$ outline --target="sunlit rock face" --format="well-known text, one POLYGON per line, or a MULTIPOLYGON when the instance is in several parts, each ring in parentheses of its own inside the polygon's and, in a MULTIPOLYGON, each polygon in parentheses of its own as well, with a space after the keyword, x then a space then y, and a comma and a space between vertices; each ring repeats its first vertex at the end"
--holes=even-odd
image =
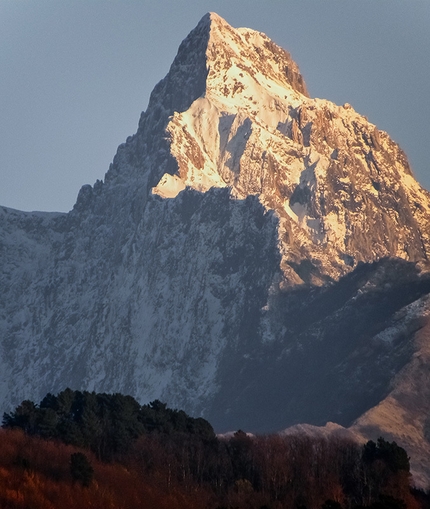
POLYGON ((234 29, 216 14, 207 14, 183 42, 167 76, 154 89, 146 111, 141 116, 137 133, 120 146, 103 182, 81 188, 74 209, 68 214, 26 213, 0 207, 0 273, 1 402, 6 411, 27 397, 39 401, 47 391, 56 392, 66 387, 131 394, 143 403, 157 398, 210 419, 220 432, 242 427, 253 431, 272 431, 300 422, 323 424, 328 420, 348 426, 390 394, 394 378, 410 364, 422 347, 415 336, 428 315, 429 194, 414 180, 405 155, 390 138, 347 105, 309 98, 300 70, 288 54, 263 34, 249 29, 234 29))
MULTIPOLYGON (((176 163, 159 182, 152 192, 172 197, 186 186, 205 192, 212 187, 228 187, 236 199, 255 194, 266 210, 274 210, 279 220, 278 235, 282 257, 281 268, 284 284, 288 286, 303 282, 318 284, 336 279, 348 272, 360 261, 372 261, 387 256, 395 256, 413 261, 425 258, 429 248, 429 230, 426 226, 430 216, 428 193, 419 186, 413 178, 405 155, 391 139, 347 105, 337 106, 327 101, 309 98, 300 72, 288 53, 277 46, 263 34, 247 29, 234 29, 216 15, 212 14, 205 17, 182 46, 193 47, 197 35, 206 42, 206 82, 200 94, 185 111, 175 111, 166 126, 171 151, 176 163)), ((191 66, 182 55, 180 60, 185 70, 191 66)), ((194 53, 188 52, 187 58, 195 61, 194 53)))

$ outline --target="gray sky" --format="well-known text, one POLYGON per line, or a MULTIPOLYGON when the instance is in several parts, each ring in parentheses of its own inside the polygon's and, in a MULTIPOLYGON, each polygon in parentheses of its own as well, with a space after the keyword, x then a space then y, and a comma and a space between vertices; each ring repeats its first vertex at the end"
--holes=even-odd
POLYGON ((428 158, 430 137, 430 0, 23 0, 0 0, 0 204, 23 210, 67 211, 71 209, 81 186, 103 178, 119 144, 136 131, 140 112, 146 108, 152 88, 167 72, 180 43, 207 11, 217 12, 235 27, 244 26, 264 32, 277 43, 289 51, 304 75, 311 96, 325 98, 340 104, 347 102, 381 129, 386 130, 406 151, 417 179, 430 190, 430 165, 428 158))

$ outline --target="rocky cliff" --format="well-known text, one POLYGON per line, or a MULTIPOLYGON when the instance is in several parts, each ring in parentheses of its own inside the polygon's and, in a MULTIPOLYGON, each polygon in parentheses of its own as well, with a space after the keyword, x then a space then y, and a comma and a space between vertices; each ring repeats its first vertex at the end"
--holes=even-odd
POLYGON ((137 133, 120 146, 105 179, 80 190, 74 210, 67 214, 26 213, 0 207, 0 337, 2 341, 0 395, 5 411, 26 398, 36 400, 65 388, 130 393, 143 403, 157 398, 210 419, 220 432, 240 427, 255 431, 272 431, 300 422, 323 424, 329 420, 348 426, 382 402, 392 391, 394 382, 421 353, 422 345, 416 338, 428 317, 430 284, 426 262, 430 249, 430 196, 415 180, 402 149, 348 105, 338 106, 325 100, 309 98, 300 70, 288 54, 263 34, 247 29, 234 29, 216 14, 207 14, 183 42, 167 76, 155 87, 146 110, 141 116, 137 133))

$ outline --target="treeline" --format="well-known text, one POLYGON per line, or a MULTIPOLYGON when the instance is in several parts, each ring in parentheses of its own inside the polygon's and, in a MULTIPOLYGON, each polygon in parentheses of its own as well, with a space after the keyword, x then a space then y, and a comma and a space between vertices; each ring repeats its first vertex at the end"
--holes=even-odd
POLYGON ((65 443, 91 450, 100 460, 109 461, 120 458, 128 452, 130 447, 139 436, 156 432, 165 435, 176 433, 195 435, 203 439, 214 439, 215 435, 212 426, 203 418, 192 418, 182 411, 169 409, 166 405, 157 400, 147 405, 141 406, 133 397, 120 394, 107 394, 66 389, 57 395, 48 394, 38 405, 28 400, 24 401, 11 413, 4 413, 3 420, 3 428, 21 428, 25 433, 48 439, 57 439, 65 443))
POLYGON ((342 439, 315 439, 303 436, 281 436, 277 435, 250 437, 240 431, 228 439, 218 439, 209 423, 203 419, 193 419, 181 411, 171 410, 158 401, 142 406, 129 396, 100 394, 67 390, 55 396, 49 394, 37 405, 26 400, 11 413, 4 415, 0 444, 0 507, 13 509, 69 507, 154 508, 223 508, 276 509, 281 508, 304 509, 349 509, 367 507, 374 509, 417 509, 428 506, 428 495, 410 490, 409 460, 404 449, 383 439, 360 446, 354 442, 342 439))

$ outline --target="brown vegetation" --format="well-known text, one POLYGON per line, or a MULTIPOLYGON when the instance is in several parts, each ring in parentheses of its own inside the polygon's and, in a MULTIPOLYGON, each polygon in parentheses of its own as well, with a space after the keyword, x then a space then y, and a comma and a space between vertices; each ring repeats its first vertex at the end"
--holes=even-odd
POLYGON ((99 508, 126 509, 223 509, 282 509, 417 509, 429 507, 429 497, 424 493, 410 492, 409 460, 404 449, 382 439, 362 446, 349 440, 276 435, 251 437, 240 431, 229 439, 218 439, 206 421, 192 419, 182 412, 169 410, 159 401, 142 408, 128 397, 90 394, 69 391, 69 402, 75 398, 78 403, 66 412, 61 402, 64 395, 46 397, 39 406, 27 401, 14 412, 4 416, 4 429, 0 430, 0 509, 72 509, 99 508), (112 412, 117 407, 121 407, 121 412, 112 412))
POLYGON ((131 469, 119 463, 108 464, 98 461, 90 452, 85 451, 94 469, 94 477, 88 488, 74 481, 70 472, 70 457, 78 449, 61 443, 28 436, 19 430, 0 430, 0 508, 5 509, 48 509, 121 508, 166 509, 199 508, 206 506, 207 497, 198 492, 191 493, 172 485, 170 489, 166 489, 165 476, 161 471, 148 476, 142 471, 131 469))

